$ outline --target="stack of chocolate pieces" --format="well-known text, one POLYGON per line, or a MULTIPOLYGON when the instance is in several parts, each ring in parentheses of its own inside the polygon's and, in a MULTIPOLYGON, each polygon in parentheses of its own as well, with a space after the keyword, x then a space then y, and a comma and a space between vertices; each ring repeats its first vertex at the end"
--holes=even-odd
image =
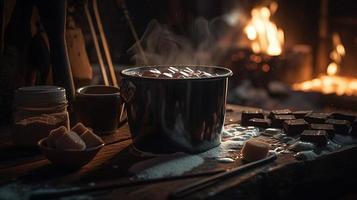
POLYGON ((287 109, 284 109, 280 110, 274 110, 270 112, 269 117, 271 119, 272 123, 272 127, 277 128, 283 128, 283 125, 284 121, 288 120, 292 120, 296 119, 294 115, 293 115, 291 110, 287 109))
POLYGON ((306 110, 308 111, 297 111, 291 112, 291 115, 296 119, 287 120, 283 122, 283 127, 286 134, 292 136, 299 135, 305 130, 309 128, 309 126, 308 122, 305 121, 304 117, 312 112, 313 111, 306 110))
POLYGON ((303 131, 309 128, 309 124, 303 119, 295 119, 291 120, 287 120, 283 122, 283 127, 287 135, 288 135, 292 136, 301 134, 303 131))
POLYGON ((333 125, 331 124, 310 124, 310 129, 313 130, 321 130, 325 131, 328 136, 328 138, 332 139, 334 137, 335 129, 333 125))
POLYGON ((332 124, 325 124, 325 121, 328 120, 329 114, 325 113, 315 113, 311 111, 297 111, 292 114, 299 119, 286 121, 284 123, 284 129, 287 135, 294 136, 299 135, 301 141, 310 142, 316 144, 314 145, 322 146, 327 144, 328 138, 333 138, 335 130, 332 124))
POLYGON ((346 120, 331 119, 327 119, 325 122, 328 124, 333 126, 335 130, 336 133, 341 134, 345 134, 343 135, 349 134, 351 126, 350 122, 346 120))
POLYGON ((354 121, 356 120, 356 116, 348 114, 340 113, 334 113, 330 114, 326 113, 319 113, 309 112, 304 118, 309 124, 309 129, 311 130, 306 130, 301 133, 300 140, 305 141, 312 142, 318 145, 324 145, 327 143, 327 139, 331 139, 337 134, 353 134, 353 129, 351 132, 351 124, 353 125, 354 121))
POLYGON ((280 110, 272 110, 269 115, 269 118, 274 118, 275 115, 292 115, 292 111, 288 109, 282 109, 280 110))
POLYGON ((247 124, 249 126, 255 126, 261 128, 269 128, 271 125, 271 121, 270 119, 260 118, 253 118, 249 120, 247 124))
POLYGON ((247 110, 249 111, 244 111, 242 112, 241 121, 241 125, 244 126, 254 126, 262 128, 269 128, 271 125, 271 121, 268 119, 266 119, 264 114, 262 110, 250 110, 252 111, 247 110))
POLYGON ((246 111, 242 112, 242 119, 241 124, 244 126, 254 126, 262 128, 267 128, 271 127, 276 128, 283 128, 285 133, 290 136, 300 136, 301 141, 311 142, 317 145, 323 145, 327 144, 328 139, 332 139, 336 134, 349 134, 357 136, 357 117, 354 115, 343 113, 334 113, 330 114, 313 112, 309 110, 303 111, 292 111, 288 109, 283 109, 279 110, 272 110, 267 117, 262 110, 246 111))
POLYGON ((326 123, 333 125, 335 129, 336 133, 341 134, 354 134, 354 131, 352 130, 355 125, 356 116, 351 114, 341 113, 334 113, 330 115, 330 119, 326 120, 326 123))

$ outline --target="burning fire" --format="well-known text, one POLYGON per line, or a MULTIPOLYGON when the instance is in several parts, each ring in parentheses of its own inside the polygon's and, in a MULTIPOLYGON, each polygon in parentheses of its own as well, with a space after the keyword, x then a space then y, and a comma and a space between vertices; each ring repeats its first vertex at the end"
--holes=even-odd
POLYGON ((338 34, 334 32, 332 39, 334 48, 330 54, 330 57, 332 61, 328 66, 326 71, 327 75, 322 75, 319 77, 312 80, 307 81, 293 85, 293 89, 295 90, 310 91, 314 91, 321 92, 325 94, 332 94, 334 93, 338 95, 346 95, 350 96, 353 95, 357 95, 357 79, 353 78, 346 77, 335 75, 338 73, 342 59, 346 55, 345 49, 338 34))
POLYGON ((244 31, 247 37, 251 42, 251 47, 254 53, 265 53, 269 55, 276 56, 282 54, 282 48, 284 41, 284 34, 283 29, 277 28, 276 24, 272 22, 270 18, 272 14, 276 12, 278 6, 276 2, 272 2, 269 7, 259 7, 252 9, 251 14, 252 18, 245 27, 244 31))
POLYGON ((302 83, 294 84, 293 87, 294 90, 310 91, 314 91, 321 92, 325 94, 332 94, 334 93, 340 96, 341 95, 349 95, 347 96, 357 95, 357 79, 339 76, 331 75, 323 75, 319 77, 309 81, 306 81, 302 83))

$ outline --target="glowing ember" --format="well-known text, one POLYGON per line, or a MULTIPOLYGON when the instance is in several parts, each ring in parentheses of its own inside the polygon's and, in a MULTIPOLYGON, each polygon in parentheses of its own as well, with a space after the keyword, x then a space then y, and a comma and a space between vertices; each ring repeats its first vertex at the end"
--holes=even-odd
POLYGON ((244 29, 244 31, 248 39, 252 41, 251 46, 254 53, 265 53, 274 56, 282 54, 282 48, 284 41, 284 32, 280 29, 270 20, 271 14, 277 10, 277 2, 272 2, 269 7, 262 7, 254 8, 251 12, 252 17, 244 29))
POLYGON ((357 79, 353 78, 345 77, 336 75, 339 70, 340 64, 342 59, 346 53, 344 47, 338 34, 334 33, 332 37, 333 43, 334 48, 330 54, 330 57, 333 61, 328 65, 327 70, 327 75, 322 75, 319 77, 312 80, 307 81, 293 85, 293 90, 312 91, 321 92, 325 94, 332 94, 334 93, 338 95, 349 95, 347 96, 357 95, 357 79))
POLYGON ((323 75, 319 77, 309 81, 301 82, 303 83, 294 84, 293 87, 294 90, 311 91, 321 92, 325 94, 332 94, 334 93, 340 96, 341 95, 349 95, 347 96, 357 95, 357 79, 353 78, 344 77, 340 76, 335 76, 323 75))

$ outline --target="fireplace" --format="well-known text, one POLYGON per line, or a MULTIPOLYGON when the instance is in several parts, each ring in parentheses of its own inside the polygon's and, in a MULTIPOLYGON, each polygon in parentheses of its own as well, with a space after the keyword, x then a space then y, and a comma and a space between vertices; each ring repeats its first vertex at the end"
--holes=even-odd
POLYGON ((0 0, 0 19, 0 153, 0 199, 11 197, 35 199, 69 197, 75 199, 86 197, 96 199, 207 199, 314 199, 356 199, 357 155, 357 28, 356 0, 289 0, 113 0, 109 1, 89 0, 58 0, 54 1, 26 0, 0 0))
MULTIPOLYGON (((357 85, 355 61, 354 57, 356 45, 354 39, 356 15, 347 8, 355 3, 347 1, 340 5, 337 1, 327 1, 298 3, 278 1, 273 1, 268 3, 258 4, 252 7, 250 15, 246 15, 247 19, 243 29, 239 31, 246 37, 239 37, 236 45, 223 60, 224 65, 230 66, 239 76, 232 78, 238 89, 242 93, 239 88, 242 81, 248 80, 253 86, 248 89, 264 88, 269 96, 278 91, 273 91, 277 88, 269 84, 279 82, 293 90, 285 93, 288 96, 304 96, 305 101, 311 101, 311 95, 317 107, 324 109, 350 109, 355 110, 356 106, 357 85), (296 19, 301 11, 305 17, 300 17, 300 21, 296 19)), ((243 98, 249 91, 242 94, 238 94, 238 98, 243 98)), ((234 19, 236 15, 232 12, 229 16, 234 19)), ((255 96, 253 91, 252 100, 260 96, 255 96)), ((270 98, 263 98, 263 102, 270 98)), ((263 92, 259 89, 258 94, 263 92)))
MULTIPOLYGON (((177 0, 172 2, 161 1, 149 2, 127 2, 127 6, 141 41, 135 41, 131 35, 126 35, 127 40, 117 41, 114 30, 108 30, 109 40, 116 40, 115 44, 109 41, 114 55, 114 62, 121 62, 141 64, 210 64, 226 66, 232 69, 235 74, 231 79, 229 101, 233 103, 262 106, 270 109, 284 105, 301 108, 299 103, 291 103, 290 99, 294 99, 297 95, 304 101, 312 103, 306 108, 315 109, 328 109, 341 105, 350 109, 355 109, 354 102, 356 94, 356 62, 354 58, 356 54, 356 30, 355 25, 357 17, 352 8, 355 3, 351 1, 340 2, 333 0, 310 1, 306 0, 300 1, 219 1, 215 0, 205 1, 204 5, 199 1, 186 2, 177 0), (146 4, 149 10, 139 10, 138 4, 146 4), (144 49, 147 58, 143 58, 143 54, 139 53, 140 48, 144 49), (251 98, 246 98, 247 93, 251 94, 251 98), (340 101, 352 103, 335 103, 340 101), (265 105, 265 101, 271 102, 265 105)), ((122 14, 115 14, 122 20, 119 26, 125 27, 122 14)), ((107 24, 115 24, 113 20, 107 19, 107 24)))
MULTIPOLYGON (((306 108, 296 101, 296 96, 307 103, 306 109, 330 109, 331 105, 355 110, 357 65, 356 59, 357 51, 356 35, 357 31, 356 24, 357 16, 354 9, 356 3, 352 0, 339 1, 335 0, 267 1, 229 0, 225 1, 213 0, 203 1, 199 0, 191 1, 176 0, 172 1, 147 1, 134 0, 126 2, 125 6, 119 1, 100 1, 98 7, 102 13, 103 31, 107 41, 107 47, 110 51, 102 50, 102 59, 107 57, 109 52, 111 60, 107 63, 115 67, 107 76, 115 82, 115 72, 119 78, 119 71, 125 66, 136 64, 190 64, 226 66, 234 72, 229 89, 229 102, 272 109, 279 107, 306 108)), ((75 80, 76 86, 87 84, 102 84, 109 81, 103 80, 100 63, 93 35, 97 35, 97 41, 104 41, 99 32, 92 32, 82 3, 72 0, 68 0, 68 30, 74 30, 72 25, 82 30, 83 38, 80 55, 86 51, 88 61, 79 66, 93 66, 91 70, 86 71, 85 80, 75 80)), ((1 88, 4 105, 0 106, 5 113, 9 113, 12 94, 8 94, 9 88, 1 88)), ((19 84, 3 85, 11 88, 24 82, 20 76, 19 84)), ((31 80, 35 77, 34 73, 22 73, 32 75, 31 80)), ((81 79, 85 72, 75 77, 81 79)), ((46 83, 50 81, 42 77, 46 83)), ((16 79, 9 79, 10 83, 16 79)), ((89 10, 94 10, 90 5, 89 10)))

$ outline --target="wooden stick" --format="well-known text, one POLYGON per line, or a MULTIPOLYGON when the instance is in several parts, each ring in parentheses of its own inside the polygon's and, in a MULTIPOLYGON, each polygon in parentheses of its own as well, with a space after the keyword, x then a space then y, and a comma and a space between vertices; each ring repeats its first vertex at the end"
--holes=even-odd
POLYGON ((95 30, 91 15, 88 7, 88 3, 86 0, 84 7, 85 14, 87 18, 88 23, 90 28, 91 34, 92 35, 94 44, 98 59, 102 76, 104 83, 107 87, 109 84, 109 82, 102 55, 100 49, 97 36, 95 30))
POLYGON ((142 46, 141 43, 141 42, 136 31, 132 21, 130 17, 129 11, 126 6, 125 1, 126 0, 118 0, 116 1, 118 5, 121 9, 122 9, 127 22, 129 26, 129 28, 134 38, 134 39, 138 46, 139 53, 140 53, 143 59, 145 65, 149 64, 142 46))
POLYGON ((94 186, 88 186, 68 188, 60 189, 45 191, 35 191, 30 194, 30 199, 44 199, 57 198, 67 196, 92 192, 103 190, 108 190, 118 188, 147 184, 160 182, 167 181, 177 180, 181 179, 192 178, 203 176, 214 175, 214 174, 223 173, 227 170, 224 169, 218 169, 214 170, 182 175, 178 176, 165 177, 152 179, 136 180, 121 182, 116 181, 112 181, 101 183, 99 183, 94 186))
POLYGON ((113 86, 118 87, 118 84, 116 76, 114 67, 112 61, 108 45, 101 20, 99 11, 98 6, 97 0, 93 0, 93 8, 95 17, 97 24, 98 29, 100 34, 102 44, 104 52, 107 62, 111 79, 113 84, 113 86))

